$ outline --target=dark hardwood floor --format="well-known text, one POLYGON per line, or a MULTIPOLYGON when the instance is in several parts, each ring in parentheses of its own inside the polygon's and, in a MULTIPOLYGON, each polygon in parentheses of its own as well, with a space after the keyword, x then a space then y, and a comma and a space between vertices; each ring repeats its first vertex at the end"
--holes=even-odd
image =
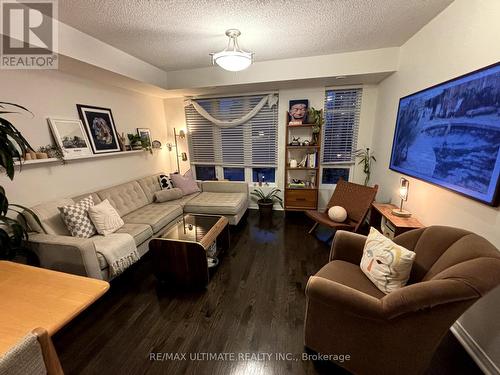
MULTIPOLYGON (((329 246, 306 233, 310 223, 302 214, 284 215, 276 212, 272 223, 260 222, 258 212, 251 211, 245 223, 232 230, 232 247, 223 259, 205 292, 188 292, 160 287, 152 274, 152 260, 148 255, 111 283, 110 291, 80 316, 53 337, 65 374, 347 374, 331 363, 302 361, 305 302, 304 290, 308 277, 316 272, 328 260, 329 246), (212 360, 189 360, 191 353, 212 353, 220 357, 212 360), (263 357, 241 360, 240 356, 252 353, 270 353, 271 359, 263 357), (282 353, 285 358, 278 361, 276 353, 282 353), (186 360, 180 357, 185 353, 186 360)), ((429 374, 482 374, 450 333, 441 345, 429 370, 429 374)))

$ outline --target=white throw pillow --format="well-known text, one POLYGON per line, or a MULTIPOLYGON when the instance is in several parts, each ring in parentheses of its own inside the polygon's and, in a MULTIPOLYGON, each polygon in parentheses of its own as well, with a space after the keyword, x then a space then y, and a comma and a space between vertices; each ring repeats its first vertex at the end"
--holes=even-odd
POLYGON ((344 207, 338 206, 332 206, 328 211, 328 215, 329 217, 332 221, 341 223, 345 221, 347 218, 347 212, 344 207))
POLYGON ((364 247, 363 254, 360 265, 362 270, 378 289, 387 294, 398 288, 405 286, 409 278, 413 262, 415 258, 416 254, 412 251, 398 245, 383 235, 375 229, 371 228, 364 247))
POLYGON ((114 232, 123 226, 124 222, 118 213, 115 209, 109 202, 106 198, 105 200, 98 204, 88 209, 88 213, 90 218, 95 226, 98 233, 105 236, 114 232))

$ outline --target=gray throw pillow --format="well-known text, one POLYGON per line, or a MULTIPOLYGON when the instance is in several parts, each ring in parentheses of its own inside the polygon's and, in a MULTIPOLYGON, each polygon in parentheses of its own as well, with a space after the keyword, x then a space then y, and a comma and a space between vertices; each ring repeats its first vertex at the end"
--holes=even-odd
POLYGON ((162 190, 155 192, 154 196, 156 202, 160 203, 182 198, 183 194, 182 190, 178 188, 172 188, 170 189, 162 190))

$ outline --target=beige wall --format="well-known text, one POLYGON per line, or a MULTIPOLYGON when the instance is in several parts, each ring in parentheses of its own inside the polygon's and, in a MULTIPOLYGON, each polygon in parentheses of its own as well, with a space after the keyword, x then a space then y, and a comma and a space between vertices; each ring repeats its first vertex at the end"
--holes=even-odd
MULTIPOLYGON (((488 65, 500 61, 500 0, 457 0, 402 46, 400 53, 400 65, 398 71, 379 84, 378 103, 373 145, 378 158, 375 168, 373 181, 382 185, 378 200, 397 202, 397 188, 400 174, 390 171, 388 168, 399 98, 430 86, 488 65)), ((500 248, 500 208, 493 208, 424 182, 410 178, 410 195, 406 207, 426 225, 440 224, 461 227, 475 232, 484 236, 500 248)), ((460 321, 482 350, 500 367, 500 307, 500 289, 498 289, 463 316, 460 321)))
MULTIPOLYGON (((9 115, 12 121, 25 136, 34 148, 52 143, 51 136, 46 118, 51 117, 78 119, 76 103, 111 108, 118 132, 135 133, 137 127, 146 127, 151 129, 152 137, 164 143, 167 139, 164 108, 162 99, 146 96, 122 89, 106 86, 94 81, 79 78, 56 71, 0 71, 0 79, 2 94, 1 100, 20 104, 30 109, 34 115, 33 119, 27 115, 9 115)), ((0 182, 6 189, 9 199, 13 202, 30 205, 50 199, 82 193, 147 175, 162 170, 170 170, 170 163, 165 147, 151 155, 144 153, 124 155, 70 162, 66 165, 53 164, 25 166, 12 183, 4 175, 0 176, 0 182)))

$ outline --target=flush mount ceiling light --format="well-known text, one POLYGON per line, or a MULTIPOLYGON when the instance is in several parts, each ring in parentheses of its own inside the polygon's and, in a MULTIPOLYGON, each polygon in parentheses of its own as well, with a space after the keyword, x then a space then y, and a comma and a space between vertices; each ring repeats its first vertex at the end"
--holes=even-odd
POLYGON ((220 52, 210 54, 212 58, 212 64, 217 64, 222 68, 229 71, 240 71, 249 67, 252 63, 253 57, 253 53, 243 51, 239 46, 237 39, 242 33, 236 29, 230 29, 225 32, 229 39, 226 49, 220 52))

